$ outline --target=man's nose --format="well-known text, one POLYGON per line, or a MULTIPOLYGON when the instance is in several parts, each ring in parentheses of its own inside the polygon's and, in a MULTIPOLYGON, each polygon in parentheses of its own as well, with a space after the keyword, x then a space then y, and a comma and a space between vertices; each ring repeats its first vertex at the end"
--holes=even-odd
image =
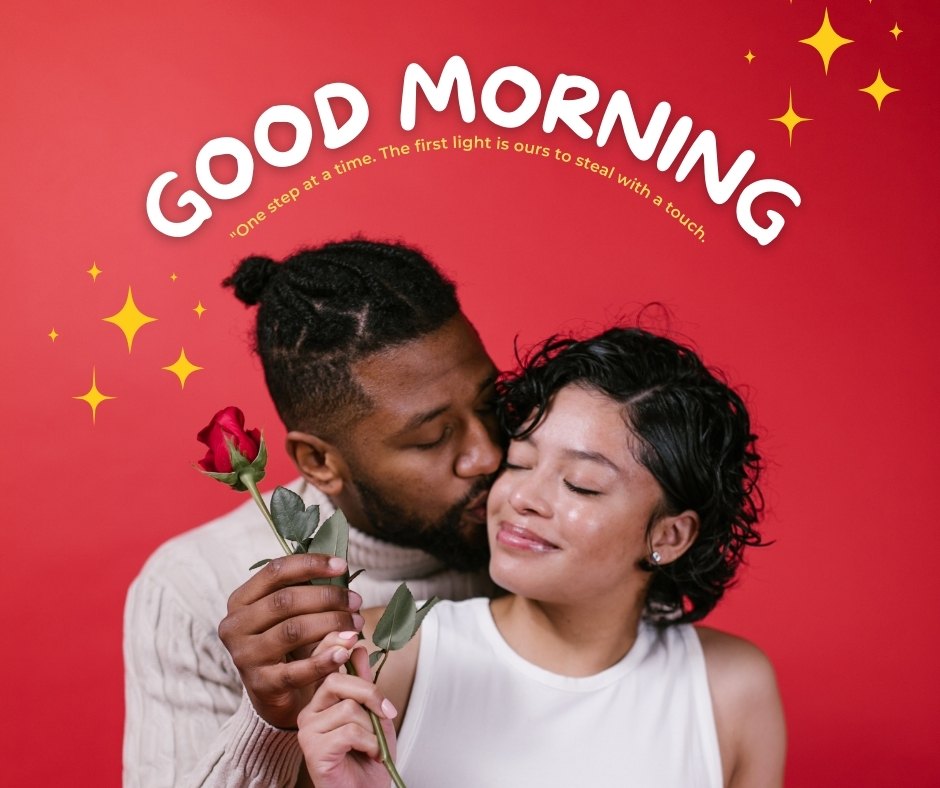
POLYGON ((464 441, 455 464, 455 471, 458 476, 465 478, 493 475, 499 469, 503 454, 503 450, 498 441, 498 433, 495 426, 487 424, 482 420, 474 420, 468 427, 464 437, 464 441))

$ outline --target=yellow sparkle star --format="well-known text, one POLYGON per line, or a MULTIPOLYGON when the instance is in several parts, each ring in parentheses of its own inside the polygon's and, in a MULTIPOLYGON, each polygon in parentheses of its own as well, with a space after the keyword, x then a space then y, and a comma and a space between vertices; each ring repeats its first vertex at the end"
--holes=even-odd
POLYGON ((178 278, 174 271, 170 276, 171 281, 175 282, 178 278))
POLYGON ((202 315, 207 309, 201 304, 200 300, 194 308, 193 310, 197 315, 200 319, 202 315))
POLYGON ((750 49, 749 49, 747 53, 744 57, 748 62, 750 64, 756 56, 754 55, 750 49))
POLYGON ((129 353, 131 352, 133 340, 138 330, 144 325, 151 322, 155 322, 156 318, 148 316, 141 312, 133 300, 131 288, 129 286, 127 297, 124 305, 120 311, 110 317, 102 318, 102 320, 116 325, 124 334, 127 341, 129 353))
POLYGON ((895 25, 889 32, 894 36, 897 41, 899 36, 903 32, 902 28, 901 30, 896 22, 895 25))
POLYGON ((59 335, 53 327, 51 331, 50 331, 48 335, 52 341, 53 343, 59 335))
POLYGON ((92 267, 85 272, 90 275, 95 282, 97 277, 102 271, 97 266, 94 261, 92 267))
POLYGON ((161 368, 172 373, 178 377, 181 385, 181 389, 184 388, 186 380, 191 373, 204 369, 196 365, 189 361, 185 354, 185 351, 182 347, 179 357, 172 365, 161 368))
POLYGON ((778 122, 787 127, 791 147, 793 130, 799 123, 812 120, 811 118, 805 118, 798 115, 793 109, 792 96, 792 88, 789 92, 788 110, 782 116, 769 119, 778 122))
POLYGON ((94 425, 96 418, 96 412, 97 408, 103 401, 116 399, 116 397, 105 395, 97 388, 96 381, 96 374, 94 366, 93 368, 91 388, 84 394, 80 396, 74 396, 73 399, 85 401, 91 408, 93 421, 94 425))
POLYGON ((830 60, 835 51, 847 44, 853 43, 853 40, 845 38, 838 34, 830 24, 827 7, 824 11, 824 19, 818 31, 809 38, 800 40, 800 42, 808 45, 817 50, 823 60, 825 73, 827 74, 830 60))
POLYGON ((884 98, 891 93, 900 91, 899 89, 889 86, 883 79, 879 68, 876 77, 872 84, 867 87, 859 89, 862 92, 866 92, 875 99, 879 112, 884 98))

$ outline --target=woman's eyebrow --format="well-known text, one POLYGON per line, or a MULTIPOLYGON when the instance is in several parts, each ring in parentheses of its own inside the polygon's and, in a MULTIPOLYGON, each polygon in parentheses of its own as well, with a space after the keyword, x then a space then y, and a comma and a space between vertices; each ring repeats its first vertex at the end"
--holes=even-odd
MULTIPOLYGON (((567 457, 574 459, 591 461, 613 470, 618 473, 623 473, 622 469, 615 463, 602 453, 588 450, 571 448, 565 448, 562 453, 567 457)), ((526 443, 538 449, 538 441, 531 433, 521 438, 513 438, 513 442, 520 443, 526 443)))
POLYGON ((594 462, 611 469, 618 473, 621 473, 621 468, 615 463, 603 454, 599 452, 577 449, 565 449, 563 453, 567 456, 572 458, 594 462))

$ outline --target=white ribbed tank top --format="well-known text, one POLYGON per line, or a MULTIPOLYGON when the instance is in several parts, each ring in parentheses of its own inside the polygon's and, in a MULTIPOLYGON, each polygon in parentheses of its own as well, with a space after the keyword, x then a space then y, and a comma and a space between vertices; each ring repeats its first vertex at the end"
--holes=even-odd
POLYGON ((487 598, 439 603, 423 622, 415 682, 398 742, 397 766, 409 788, 548 788, 627 786, 634 788, 722 788, 722 775, 718 743, 701 645, 693 626, 681 625, 660 630, 641 623, 636 643, 621 661, 596 675, 576 678, 554 674, 525 661, 504 642, 492 618, 487 598))

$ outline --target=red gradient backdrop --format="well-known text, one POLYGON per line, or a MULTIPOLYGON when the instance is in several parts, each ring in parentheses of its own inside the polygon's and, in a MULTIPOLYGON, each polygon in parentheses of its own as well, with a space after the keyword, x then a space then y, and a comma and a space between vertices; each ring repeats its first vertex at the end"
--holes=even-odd
MULTIPOLYGON (((810 0, 715 3, 446 4, 190 3, 168 0, 155 9, 58 2, 7 10, 4 29, 3 214, 7 245, 4 305, 3 468, 9 500, 0 582, 4 627, 2 669, 4 785, 118 785, 122 723, 121 613, 126 587, 156 545, 240 502, 189 467, 200 453, 193 436, 217 408, 235 402, 265 429, 272 451, 270 485, 293 477, 248 335, 250 316, 219 283, 239 258, 254 251, 280 257, 301 245, 360 233, 418 244, 459 282, 462 301, 499 365, 510 365, 514 337, 525 345, 559 329, 589 330, 655 301, 669 311, 657 324, 693 340, 705 357, 746 388, 768 458, 766 531, 777 543, 753 555, 740 583, 710 622, 758 642, 777 665, 790 731, 788 786, 935 786, 940 769, 934 743, 940 700, 934 666, 938 491, 936 262, 937 80, 933 44, 939 15, 932 4, 888 0, 810 0), (618 131, 601 150, 563 127, 543 133, 540 113, 519 129, 501 129, 482 116, 465 124, 454 105, 439 113, 419 100, 417 128, 407 133, 399 125, 402 74, 411 61, 436 74, 454 53, 467 59, 476 92, 497 67, 519 65, 539 77, 545 100, 557 73, 584 75, 599 85, 602 105, 586 118, 595 129, 611 92, 627 90, 642 126, 660 100, 716 134, 722 170, 745 148, 758 154, 750 177, 779 177, 801 191, 802 206, 769 200, 788 220, 779 238, 762 248, 738 226, 733 205, 709 201, 699 165, 683 183, 632 156, 618 131), (314 119, 314 143, 305 162, 284 170, 257 161, 249 192, 229 202, 212 201, 214 216, 189 238, 165 238, 149 224, 143 205, 152 180, 171 169, 191 188, 197 151, 210 139, 230 135, 251 144, 255 119, 272 104, 296 104, 314 119), (342 159, 456 133, 551 147, 550 158, 498 150, 416 152, 333 177, 241 237, 229 233, 279 195, 342 159), (361 89, 372 113, 363 134, 341 150, 324 150, 312 91, 335 80, 361 89), (706 232, 704 243, 650 202, 611 179, 554 159, 554 149, 596 159, 671 201, 706 232), (101 319, 118 313, 128 293, 153 321, 136 333, 131 353, 119 328, 101 319), (835 50, 826 73, 820 52, 801 41, 818 32, 826 9, 837 34, 854 41, 835 50), (181 352, 202 369, 181 381, 167 370, 181 352), (893 91, 880 104, 865 91, 879 72, 893 91), (103 400, 94 419, 86 400, 93 372, 103 400), (794 112, 808 120, 789 130, 781 123, 791 94, 794 112)), ((499 93, 509 109, 518 91, 499 93)))

